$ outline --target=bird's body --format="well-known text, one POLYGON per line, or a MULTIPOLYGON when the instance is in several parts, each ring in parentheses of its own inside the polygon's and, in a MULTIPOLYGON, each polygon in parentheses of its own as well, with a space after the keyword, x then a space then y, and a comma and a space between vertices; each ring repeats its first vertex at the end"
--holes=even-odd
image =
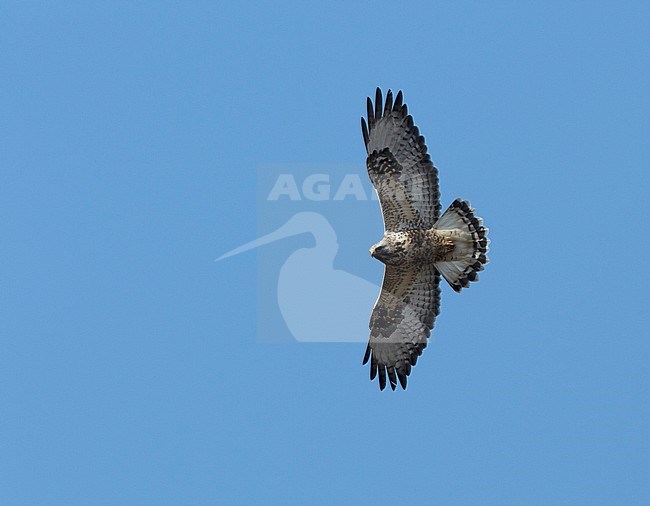
POLYGON ((362 130, 368 156, 367 167, 370 178, 379 196, 385 228, 384 237, 370 249, 370 254, 386 265, 382 287, 370 319, 371 336, 364 358, 364 364, 371 359, 370 372, 371 380, 378 375, 381 390, 385 389, 387 376, 394 390, 398 381, 406 389, 407 378, 426 345, 440 307, 440 281, 441 275, 457 293, 477 278, 487 261, 488 232, 467 201, 456 199, 440 217, 438 173, 428 154, 424 139, 410 117, 400 91, 393 102, 392 92, 388 92, 384 106, 381 91, 377 89, 375 103, 368 99, 368 124, 362 117, 362 130))
POLYGON ((412 230, 397 232, 386 232, 382 240, 371 248, 370 254, 387 265, 417 266, 426 263, 434 263, 442 261, 450 256, 454 249, 452 231, 440 231, 433 228, 426 230, 412 230))

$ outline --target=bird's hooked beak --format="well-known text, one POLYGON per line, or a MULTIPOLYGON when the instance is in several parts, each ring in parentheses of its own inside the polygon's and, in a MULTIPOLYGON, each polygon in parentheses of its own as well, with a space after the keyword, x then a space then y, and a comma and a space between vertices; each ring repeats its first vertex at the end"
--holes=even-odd
POLYGON ((371 256, 374 258, 381 260, 382 256, 382 254, 386 252, 386 247, 380 244, 376 244, 371 247, 369 251, 371 256))

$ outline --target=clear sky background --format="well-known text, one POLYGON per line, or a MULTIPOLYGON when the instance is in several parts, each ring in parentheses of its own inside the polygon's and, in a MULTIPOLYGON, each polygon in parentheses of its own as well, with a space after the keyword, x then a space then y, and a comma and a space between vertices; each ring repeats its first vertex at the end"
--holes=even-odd
MULTIPOLYGON (((650 430, 648 259, 649 126, 648 9, 647 2, 461 2, 377 3, 67 2, 3 2, 0 11, 0 496, 2 504, 413 503, 462 504, 647 504, 650 430), (471 199, 492 231, 491 262, 478 285, 458 297, 446 286, 434 339, 412 373, 407 392, 380 392, 360 363, 366 344, 263 343, 257 337, 255 251, 215 264, 216 257, 257 235, 256 168, 263 163, 363 164, 365 156, 359 124, 367 96, 376 87, 402 89, 440 170, 444 206, 457 196, 471 199)), ((349 224, 365 240, 358 256, 341 244, 342 264, 379 284, 382 270, 366 253, 381 224, 379 214, 368 214, 373 221, 352 219, 349 224)))

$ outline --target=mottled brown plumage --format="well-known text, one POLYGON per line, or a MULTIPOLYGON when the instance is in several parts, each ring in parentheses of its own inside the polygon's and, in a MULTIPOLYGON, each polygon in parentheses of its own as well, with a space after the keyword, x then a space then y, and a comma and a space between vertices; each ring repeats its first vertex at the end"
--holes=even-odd
POLYGON ((394 101, 390 90, 383 108, 381 91, 377 88, 374 105, 369 97, 367 102, 368 124, 362 117, 362 132, 368 155, 367 167, 370 178, 379 196, 385 228, 384 237, 370 249, 370 254, 386 265, 381 292, 373 310, 370 321, 371 337, 362 363, 370 362, 370 380, 378 376, 381 390, 385 389, 387 377, 393 391, 398 381, 405 390, 407 378, 426 345, 440 307, 440 276, 444 277, 456 292, 478 280, 478 273, 488 261, 486 255, 488 248, 487 230, 467 202, 457 198, 440 218, 438 172, 427 153, 425 141, 408 112, 400 90, 394 101))

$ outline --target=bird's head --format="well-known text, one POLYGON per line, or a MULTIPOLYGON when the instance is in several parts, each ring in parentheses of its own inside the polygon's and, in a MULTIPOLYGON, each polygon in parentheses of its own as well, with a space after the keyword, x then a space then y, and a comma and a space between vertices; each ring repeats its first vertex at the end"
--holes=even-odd
POLYGON ((387 238, 385 236, 382 240, 372 246, 369 251, 372 257, 387 265, 393 265, 398 264, 402 256, 399 250, 394 243, 387 238))

